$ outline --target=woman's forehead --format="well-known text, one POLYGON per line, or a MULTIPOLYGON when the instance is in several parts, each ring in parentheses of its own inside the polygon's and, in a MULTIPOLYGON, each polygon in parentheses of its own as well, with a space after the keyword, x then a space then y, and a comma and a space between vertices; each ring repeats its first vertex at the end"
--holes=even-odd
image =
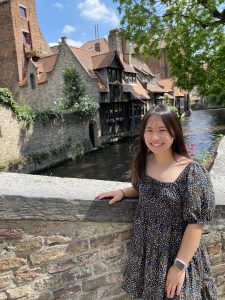
POLYGON ((160 116, 152 115, 154 116, 150 116, 146 123, 146 127, 156 127, 154 126, 163 127, 161 126, 165 127, 165 125, 161 117, 160 116))

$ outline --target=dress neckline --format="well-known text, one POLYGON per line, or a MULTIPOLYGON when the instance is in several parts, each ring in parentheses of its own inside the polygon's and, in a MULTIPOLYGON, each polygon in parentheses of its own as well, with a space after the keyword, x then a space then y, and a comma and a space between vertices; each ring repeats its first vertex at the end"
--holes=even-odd
POLYGON ((170 182, 162 181, 151 176, 147 174, 146 167, 144 171, 147 178, 149 178, 154 181, 160 184, 165 184, 163 185, 169 184, 167 185, 175 184, 181 179, 183 175, 189 167, 190 165, 194 164, 194 161, 193 161, 189 163, 185 166, 185 167, 180 173, 175 180, 170 182))

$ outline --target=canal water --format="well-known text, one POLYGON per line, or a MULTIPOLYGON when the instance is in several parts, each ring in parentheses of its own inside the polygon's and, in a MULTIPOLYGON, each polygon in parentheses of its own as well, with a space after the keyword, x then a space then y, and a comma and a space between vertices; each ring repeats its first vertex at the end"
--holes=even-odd
MULTIPOLYGON (((130 181, 130 169, 135 150, 137 139, 131 139, 104 146, 103 148, 93 151, 74 161, 69 161, 55 167, 53 167, 38 173, 43 175, 65 177, 82 178, 117 181, 130 181)), ((212 109, 210 110, 193 111, 192 114, 181 119, 182 126, 184 131, 185 141, 193 156, 199 159, 209 152, 213 154, 216 150, 217 140, 220 134, 225 135, 225 109, 212 109)))

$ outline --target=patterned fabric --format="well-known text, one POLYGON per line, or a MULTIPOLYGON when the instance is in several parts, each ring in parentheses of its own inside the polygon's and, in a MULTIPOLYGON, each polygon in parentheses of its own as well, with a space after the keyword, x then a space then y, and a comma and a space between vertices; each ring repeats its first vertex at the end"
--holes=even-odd
MULTIPOLYGON (((133 298, 139 298, 147 300, 164 300, 168 299, 165 293, 165 283, 168 270, 172 265, 179 249, 186 226, 190 223, 207 223, 212 219, 215 203, 213 189, 208 172, 198 162, 193 162, 188 165, 185 168, 174 182, 168 183, 159 181, 149 176, 143 171, 142 177, 139 185, 134 187, 139 190, 139 202, 137 207, 135 216, 129 261, 125 273, 125 280, 122 286, 125 291, 133 298)), ((192 259, 186 272, 185 279, 181 295, 173 298, 175 300, 217 300, 216 287, 210 271, 210 262, 202 239, 200 245, 192 259)))

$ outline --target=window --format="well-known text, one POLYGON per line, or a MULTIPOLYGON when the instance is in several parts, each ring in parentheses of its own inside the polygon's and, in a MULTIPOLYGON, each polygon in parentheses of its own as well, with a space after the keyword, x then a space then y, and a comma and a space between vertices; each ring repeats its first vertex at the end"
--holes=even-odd
POLYGON ((25 17, 26 19, 27 15, 27 12, 25 7, 21 6, 19 6, 19 12, 21 17, 25 17))
POLYGON ((30 81, 31 89, 35 89, 36 88, 36 84, 35 77, 34 73, 31 73, 30 76, 30 81))
POLYGON ((30 46, 31 42, 30 33, 28 32, 23 31, 23 42, 29 44, 30 46))

